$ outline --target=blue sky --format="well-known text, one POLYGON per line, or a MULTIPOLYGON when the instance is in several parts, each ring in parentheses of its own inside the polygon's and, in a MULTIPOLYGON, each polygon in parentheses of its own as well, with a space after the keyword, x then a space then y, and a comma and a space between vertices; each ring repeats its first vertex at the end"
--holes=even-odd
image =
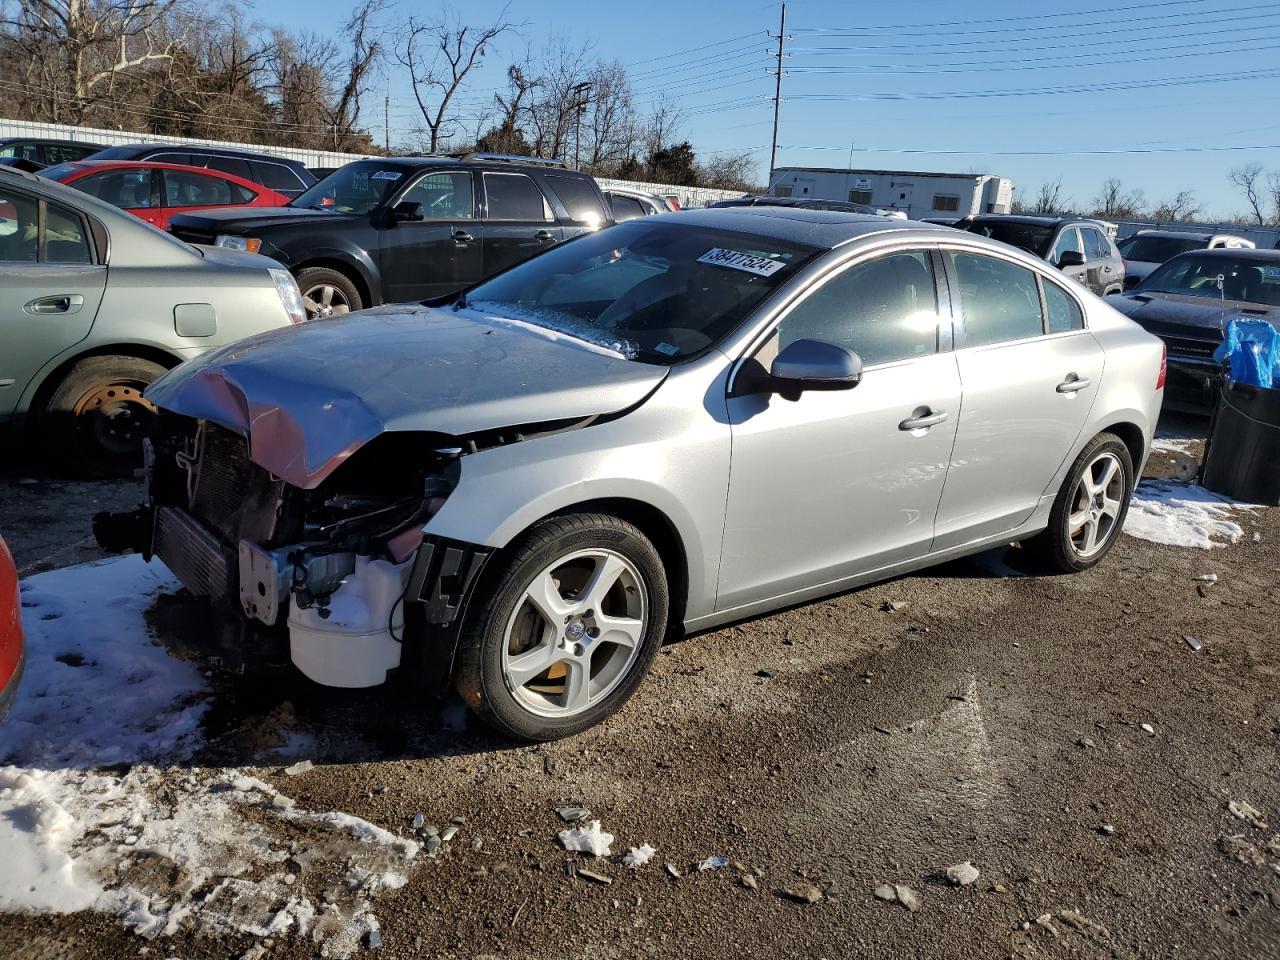
MULTIPOLYGON (((893 3, 846 0, 791 0, 787 7, 787 50, 778 165, 848 166, 877 168, 988 172, 1013 177, 1024 196, 1061 175, 1065 195, 1085 205, 1108 176, 1144 191, 1150 202, 1190 188, 1210 215, 1244 212, 1244 201, 1226 179, 1231 169, 1254 161, 1280 173, 1280 148, 1209 152, 1206 148, 1280 145, 1280 3, 1275 0, 1082 0, 1067 4, 1010 0, 903 0, 893 3), (1067 151, 1134 151, 1160 152, 1074 154, 1067 151)), ((753 150, 762 183, 767 173, 772 119, 769 32, 777 33, 779 4, 739 0, 648 0, 643 4, 513 0, 507 17, 524 25, 501 41, 465 92, 462 112, 475 116, 503 83, 506 64, 554 36, 592 43, 595 55, 627 64, 642 106, 665 90, 686 112, 685 133, 700 153, 753 150)), ((351 0, 279 0, 257 6, 256 16, 268 22, 340 23, 351 0)), ((416 110, 405 78, 391 71, 392 141, 408 136, 416 110)), ((468 23, 488 23, 503 9, 501 0, 471 0, 463 8, 468 23)), ((439 10, 435 4, 402 0, 391 12, 392 21, 439 10)), ((381 131, 381 95, 369 99, 364 122, 381 131)))

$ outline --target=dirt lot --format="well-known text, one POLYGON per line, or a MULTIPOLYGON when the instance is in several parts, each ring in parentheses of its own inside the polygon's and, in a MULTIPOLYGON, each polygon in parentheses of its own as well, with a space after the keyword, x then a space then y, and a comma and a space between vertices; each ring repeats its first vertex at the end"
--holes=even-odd
MULTIPOLYGON (((405 689, 336 696, 305 685, 279 659, 245 675, 216 671, 196 756, 159 774, 161 796, 231 767, 260 778, 310 810, 346 812, 424 844, 456 816, 457 835, 432 858, 424 848, 406 868, 404 886, 385 885, 372 901, 380 932, 360 935, 354 955, 449 958, 932 957, 1280 957, 1280 700, 1280 509, 1236 513, 1244 532, 1238 543, 1211 551, 1164 546, 1126 535, 1103 565, 1080 576, 1046 576, 1020 569, 1018 551, 999 552, 670 644, 633 701, 608 723, 572 740, 540 747, 512 745, 467 722, 456 702, 426 706, 405 689), (566 853, 556 841, 565 804, 583 804, 617 839, 607 860, 566 853), (916 911, 873 895, 883 883, 910 887, 920 901, 916 911), (942 871, 967 860, 981 871, 976 883, 953 887, 942 871), (653 861, 632 871, 619 856, 646 841, 658 848, 653 861), (1266 829, 1231 815, 1228 803, 1244 800, 1271 823, 1266 829), (692 866, 716 854, 729 864, 701 871, 692 866), (282 768, 300 759, 316 766, 291 777, 282 768)), ((313 938, 228 932, 196 924, 148 941, 105 914, 84 912, 67 916, 0 916, 0 957, 315 957, 313 938)), ((25 573, 91 559, 86 520, 91 511, 136 500, 136 487, 9 479, 0 488, 4 533, 25 573)), ((306 858, 318 840, 305 823, 267 820, 270 799, 254 814, 272 848, 282 846, 313 901, 342 900, 322 890, 346 853, 306 858)), ((150 611, 161 643, 189 654, 199 625, 177 600, 150 611)), ((1168 474, 1170 457, 1157 452, 1148 473, 1168 474)), ((1202 425, 1188 420, 1167 427, 1188 436, 1202 425)))

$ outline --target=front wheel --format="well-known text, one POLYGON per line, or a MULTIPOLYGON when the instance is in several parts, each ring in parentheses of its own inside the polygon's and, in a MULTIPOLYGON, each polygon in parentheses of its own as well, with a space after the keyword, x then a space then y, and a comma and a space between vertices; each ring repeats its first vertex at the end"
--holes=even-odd
POLYGON ((524 740, 545 741, 575 734, 609 717, 625 703, 648 671, 666 631, 669 604, 665 569, 652 543, 634 525, 606 514, 575 514, 543 520, 528 533, 486 587, 492 601, 476 605, 461 638, 455 684, 464 701, 487 723, 504 733, 524 740))
POLYGON ((362 298, 355 284, 344 273, 325 267, 309 267, 299 270, 296 277, 302 296, 307 319, 320 319, 345 315, 363 308, 362 298))
POLYGON ((1025 544, 1029 550, 1050 567, 1066 572, 1082 571, 1096 565, 1112 548, 1123 526, 1135 482, 1131 457, 1125 443, 1114 434, 1104 432, 1095 437, 1080 454, 1069 471, 1052 507, 1048 528, 1025 544))

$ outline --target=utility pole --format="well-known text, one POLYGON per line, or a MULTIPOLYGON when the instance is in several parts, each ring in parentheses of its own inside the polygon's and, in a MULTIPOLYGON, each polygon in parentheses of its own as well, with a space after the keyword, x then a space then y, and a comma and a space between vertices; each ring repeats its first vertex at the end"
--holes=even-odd
POLYGON ((787 38, 785 34, 785 16, 786 6, 784 2, 781 6, 781 14, 779 34, 777 35, 778 45, 776 57, 776 82, 774 104, 773 130, 771 151, 770 170, 770 179, 776 166, 776 157, 778 138, 779 117, 781 100, 781 82, 783 73, 784 43, 787 38))
POLYGON ((576 111, 575 152, 575 159, 574 166, 575 170, 580 170, 581 123, 583 114, 589 102, 587 97, 591 84, 583 81, 571 88, 571 92, 577 95, 577 99, 575 103, 576 111))
POLYGON ((390 155, 390 146, 389 142, 390 138, 389 129, 389 76, 386 81, 386 91, 384 99, 384 147, 387 154, 390 155))

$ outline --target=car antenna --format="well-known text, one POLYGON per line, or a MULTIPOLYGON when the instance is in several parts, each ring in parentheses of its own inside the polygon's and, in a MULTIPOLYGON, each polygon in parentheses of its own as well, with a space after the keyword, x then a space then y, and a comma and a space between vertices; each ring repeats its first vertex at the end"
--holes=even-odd
POLYGON ((1221 273, 1216 276, 1216 283, 1220 298, 1220 315, 1219 324, 1221 327, 1225 319, 1225 275, 1221 273))

